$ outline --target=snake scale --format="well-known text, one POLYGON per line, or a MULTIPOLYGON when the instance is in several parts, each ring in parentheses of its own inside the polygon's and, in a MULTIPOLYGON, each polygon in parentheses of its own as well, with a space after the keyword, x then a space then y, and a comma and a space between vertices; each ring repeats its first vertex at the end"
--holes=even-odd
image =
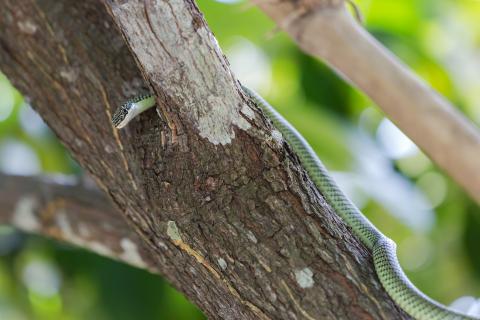
MULTIPOLYGON (((243 90, 247 95, 264 113, 293 149, 312 180, 326 200, 360 240, 372 253, 376 272, 384 288, 393 300, 407 313, 414 318, 420 320, 436 320, 443 319, 454 320, 480 319, 462 314, 447 307, 429 298, 413 285, 404 273, 399 264, 396 254, 396 244, 380 232, 360 211, 346 196, 339 188, 313 150, 300 133, 257 93, 242 85, 243 90)), ((122 128, 136 116, 155 105, 155 97, 147 93, 127 101, 117 109, 112 118, 112 122, 116 128, 122 128)))

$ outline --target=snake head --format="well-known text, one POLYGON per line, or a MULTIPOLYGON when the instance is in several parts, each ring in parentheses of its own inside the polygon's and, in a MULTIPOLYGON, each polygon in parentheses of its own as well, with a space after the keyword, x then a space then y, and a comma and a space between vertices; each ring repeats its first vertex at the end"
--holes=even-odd
POLYGON ((136 104, 131 101, 127 101, 118 108, 115 112, 112 117, 112 122, 115 127, 119 129, 122 128, 136 115, 135 108, 136 104))
POLYGON ((139 114, 147 110, 155 105, 155 99, 153 95, 149 94, 143 94, 135 97, 129 100, 124 103, 117 109, 113 115, 111 120, 114 126, 119 129, 125 126, 134 118, 139 114))

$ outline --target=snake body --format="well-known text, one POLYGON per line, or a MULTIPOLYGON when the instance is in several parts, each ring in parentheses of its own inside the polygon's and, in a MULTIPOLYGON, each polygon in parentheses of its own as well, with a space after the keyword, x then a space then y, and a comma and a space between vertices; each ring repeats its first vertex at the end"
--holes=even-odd
MULTIPOLYGON (((311 147, 299 132, 257 93, 242 85, 243 90, 248 96, 266 115, 272 122, 275 128, 281 132, 284 138, 294 150, 311 179, 322 194, 335 211, 351 229, 352 231, 372 253, 376 272, 384 288, 393 300, 407 313, 414 318, 419 320, 456 319, 454 320, 480 319, 459 313, 429 298, 412 284, 401 268, 396 255, 396 244, 380 232, 341 191, 311 147)), ((123 127, 135 116, 151 107, 155 104, 154 96, 149 95, 131 100, 119 108, 111 120, 117 128, 123 127)))

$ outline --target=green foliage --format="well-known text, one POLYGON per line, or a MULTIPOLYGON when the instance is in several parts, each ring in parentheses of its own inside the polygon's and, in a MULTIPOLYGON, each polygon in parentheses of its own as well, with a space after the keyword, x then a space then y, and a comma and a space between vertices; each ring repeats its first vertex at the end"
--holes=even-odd
MULTIPOLYGON (((301 131, 352 198, 379 228, 398 243, 400 260, 410 278, 428 295, 446 304, 463 295, 480 296, 480 256, 477 251, 480 244, 480 210, 461 189, 447 177, 389 123, 367 97, 346 83, 325 65, 305 55, 281 32, 270 37, 275 26, 257 8, 248 8, 246 3, 222 3, 209 0, 200 0, 199 4, 238 78, 247 85, 257 90, 301 131)), ((10 319, 201 319, 200 313, 158 277, 85 252, 35 237, 21 235, 3 226, 0 230, 0 318, 10 319), (32 275, 39 274, 51 280, 43 284, 34 281, 32 275)), ((480 30, 478 20, 480 13, 480 1, 468 0, 364 0, 358 2, 366 20, 366 26, 376 37, 435 88, 450 99, 475 122, 480 123, 480 72, 480 30)), ((51 132, 33 115, 21 95, 11 88, 6 79, 0 75, 0 170, 25 173, 54 172, 81 174, 80 170, 51 132), (12 159, 15 155, 29 160, 12 159)))

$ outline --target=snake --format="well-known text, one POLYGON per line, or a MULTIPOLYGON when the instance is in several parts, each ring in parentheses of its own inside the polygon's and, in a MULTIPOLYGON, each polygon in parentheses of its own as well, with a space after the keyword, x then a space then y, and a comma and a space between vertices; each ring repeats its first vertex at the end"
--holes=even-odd
MULTIPOLYGON (((352 232, 372 254, 375 271, 384 289, 396 304, 409 315, 413 318, 419 320, 455 320, 480 319, 461 313, 433 300, 416 288, 403 271, 399 263, 396 253, 396 243, 383 234, 371 223, 340 189, 305 138, 272 106, 262 97, 253 90, 241 84, 244 94, 260 108, 273 125, 282 135, 297 156, 313 182, 327 202, 350 228, 352 232)), ((127 101, 117 108, 112 117, 112 124, 117 128, 123 128, 139 114, 154 106, 156 102, 154 95, 146 93, 135 97, 127 101)))

